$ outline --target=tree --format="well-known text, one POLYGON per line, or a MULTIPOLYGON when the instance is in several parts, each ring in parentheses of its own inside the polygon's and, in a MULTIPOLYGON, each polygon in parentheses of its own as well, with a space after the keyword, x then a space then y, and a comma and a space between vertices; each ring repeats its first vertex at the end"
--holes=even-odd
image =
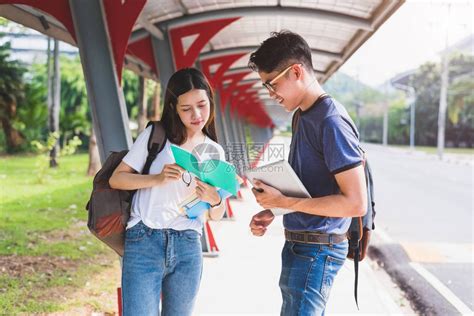
POLYGON ((394 144, 405 145, 409 143, 409 110, 411 109, 406 107, 406 102, 403 98, 399 98, 392 101, 389 107, 388 121, 388 144, 394 144))
POLYGON ((151 95, 149 99, 150 101, 151 107, 150 120, 156 121, 161 119, 161 111, 162 113, 161 106, 161 87, 160 83, 154 82, 150 80, 148 82, 151 86, 152 87, 147 90, 151 91, 151 95))
MULTIPOLYGON (((468 146, 472 147, 474 132, 473 124, 474 102, 472 69, 474 69, 474 57, 456 54, 451 56, 450 55, 449 74, 450 81, 448 91, 448 120, 446 128, 446 144, 457 145, 461 142, 468 146)), ((422 65, 410 79, 410 84, 416 89, 416 120, 417 132, 415 137, 417 145, 435 146, 437 139, 437 126, 440 88, 440 64, 429 62, 422 65)))
MULTIPOLYGON (((48 81, 48 101, 52 101, 48 105, 48 125, 50 133, 55 133, 59 132, 59 121, 60 101, 61 79, 60 75, 59 52, 59 41, 56 39, 54 39, 53 67, 52 72, 52 78, 50 78, 50 60, 48 59, 48 67, 47 71, 48 81)), ((57 155, 59 154, 59 142, 56 142, 52 147, 50 154, 50 167, 58 167, 57 159, 57 155)), ((48 45, 48 57, 49 59, 49 44, 48 45)), ((47 42, 49 43, 49 37, 47 42)))
POLYGON ((440 65, 430 62, 420 66, 410 80, 410 86, 414 87, 416 94, 416 106, 415 123, 416 127, 415 142, 417 145, 428 146, 435 146, 437 138, 437 123, 440 92, 440 65))
POLYGON ((387 97, 379 91, 343 73, 336 73, 324 86, 325 90, 346 107, 351 117, 358 127, 362 140, 372 142, 381 142, 382 138, 383 124, 384 103, 387 97))
POLYGON ((26 141, 22 148, 24 150, 31 150, 31 141, 36 140, 46 140, 48 134, 47 123, 48 111, 45 99, 46 92, 46 86, 41 82, 31 77, 31 69, 30 72, 25 75, 24 90, 25 97, 18 103, 17 112, 17 125, 22 134, 25 136, 26 141))
POLYGON ((458 146, 474 147, 474 78, 473 74, 474 64, 474 56, 470 55, 465 55, 457 54, 451 57, 450 68, 450 75, 451 81, 448 93, 448 106, 447 110, 448 116, 448 121, 446 127, 446 135, 447 145, 458 146))
MULTIPOLYGON (((87 97, 86 87, 80 62, 78 57, 71 58, 64 56, 60 56, 61 70, 61 83, 60 96, 61 104, 59 110, 59 117, 60 143, 62 147, 71 139, 76 135, 82 139, 83 148, 89 147, 89 162, 92 167, 89 169, 88 173, 92 173, 94 169, 98 170, 97 166, 98 164, 100 169, 100 161, 96 161, 95 148, 94 150, 95 140, 90 142, 89 137, 94 137, 92 132, 91 117, 87 97), (91 147, 88 143, 92 143, 91 147)), ((35 85, 46 86, 48 79, 47 68, 42 64, 36 64, 31 67, 32 81, 35 85)), ((46 100, 47 96, 47 91, 43 90, 43 99, 46 100)), ((41 139, 45 139, 47 132, 43 131, 41 139)), ((45 120, 44 127, 47 124, 45 120)))
POLYGON ((92 119, 88 102, 86 86, 80 61, 78 57, 71 59, 64 56, 61 60, 61 116, 60 120, 63 137, 63 143, 66 143, 68 139, 76 135, 88 139, 88 142, 82 142, 88 145, 89 161, 87 174, 92 177, 101 167, 96 138, 91 122, 92 119))
POLYGON ((128 69, 124 69, 123 74, 122 84, 122 88, 129 118, 135 121, 138 115, 139 93, 140 88, 139 85, 139 79, 137 75, 128 69))
POLYGON ((97 143, 96 136, 93 128, 91 126, 90 130, 89 147, 88 151, 89 153, 89 161, 87 173, 88 176, 94 176, 99 170, 101 166, 99 153, 97 143))
POLYGON ((142 132, 145 128, 147 123, 148 114, 147 116, 147 79, 140 75, 139 79, 138 108, 138 113, 137 117, 138 125, 138 133, 142 132))
POLYGON ((82 137, 89 137, 90 135, 89 131, 91 126, 91 117, 87 97, 86 86, 79 57, 70 58, 63 56, 60 58, 61 68, 61 95, 60 118, 60 129, 62 137, 62 144, 75 135, 82 137))
POLYGON ((10 53, 10 43, 8 42, 0 45, 0 119, 5 136, 7 152, 11 153, 19 150, 25 139, 24 134, 23 136, 15 125, 17 122, 17 103, 23 99, 24 99, 24 91, 23 74, 27 71, 18 61, 9 59, 10 53))

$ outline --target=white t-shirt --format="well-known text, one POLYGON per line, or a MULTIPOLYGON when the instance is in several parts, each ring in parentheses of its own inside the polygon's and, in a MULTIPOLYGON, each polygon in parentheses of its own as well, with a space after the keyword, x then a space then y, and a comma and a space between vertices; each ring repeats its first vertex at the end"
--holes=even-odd
MULTIPOLYGON (((132 200, 131 215, 127 225, 127 229, 131 228, 141 220, 146 226, 156 229, 168 229, 181 230, 192 229, 201 234, 204 220, 204 214, 196 219, 190 219, 179 211, 178 204, 195 191, 196 183, 193 177, 189 186, 181 179, 169 182, 164 185, 141 189, 137 190, 132 200)), ((123 159, 125 163, 141 174, 148 154, 147 145, 151 130, 151 126, 143 131, 138 137, 127 154, 123 159)), ((167 140, 164 148, 158 155, 151 165, 149 174, 160 174, 165 164, 173 164, 175 161, 171 149, 171 142, 167 140)), ((214 150, 217 149, 220 160, 225 160, 225 154, 223 148, 217 143, 208 137, 206 137, 204 143, 213 146, 214 150)), ((185 180, 189 181, 189 174, 185 180)))

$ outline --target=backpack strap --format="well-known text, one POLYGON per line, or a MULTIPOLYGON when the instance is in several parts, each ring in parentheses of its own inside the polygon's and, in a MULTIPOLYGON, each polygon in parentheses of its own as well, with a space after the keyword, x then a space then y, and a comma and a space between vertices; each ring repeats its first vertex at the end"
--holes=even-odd
POLYGON ((358 308, 359 311, 358 300, 358 271, 360 252, 360 242, 357 240, 356 239, 357 247, 354 253, 354 269, 355 273, 354 288, 354 296, 357 308, 358 308))
POLYGON ((353 252, 354 270, 355 275, 354 286, 354 296, 357 308, 359 309, 358 302, 358 270, 360 258, 360 251, 361 241, 363 234, 363 230, 362 217, 353 217, 352 220, 351 227, 357 226, 359 229, 350 230, 349 236, 349 249, 353 252))
MULTIPOLYGON (((373 214, 367 214, 363 217, 353 217, 352 220, 351 226, 357 227, 359 229, 351 230, 349 236, 349 247, 353 250, 354 254, 354 271, 355 275, 354 288, 354 296, 357 308, 359 309, 358 302, 358 268, 360 259, 361 251, 361 241, 364 236, 364 224, 363 219, 372 219, 373 214)), ((372 179, 371 175, 369 171, 370 168, 368 164, 366 154, 359 144, 359 151, 361 152, 363 161, 362 162, 364 169, 365 176, 366 180, 366 185, 368 197, 368 203, 372 203, 372 195, 373 191, 372 184, 372 179)), ((367 211, 367 213, 373 209, 373 205, 371 205, 367 211)), ((372 221, 371 227, 374 228, 372 221)))
MULTIPOLYGON (((361 239, 362 241, 364 231, 363 226, 363 217, 354 217, 351 219, 351 223, 350 227, 357 227, 357 229, 350 229, 349 234, 348 232, 349 248, 353 251, 354 271, 355 275, 354 286, 354 296, 357 307, 359 311, 358 300, 358 270, 360 258, 361 248, 361 239)), ((366 178, 366 187, 367 185, 367 170, 366 166, 367 162, 366 158, 366 154, 362 147, 358 143, 358 149, 361 155, 362 159, 362 164, 366 178)), ((355 136, 358 138, 361 137, 356 128, 351 121, 346 118, 341 116, 344 121, 350 126, 355 136)))
POLYGON ((162 123, 159 121, 150 121, 147 125, 147 129, 151 124, 152 128, 151 133, 147 144, 148 154, 142 173, 143 174, 148 174, 152 163, 156 158, 158 154, 162 151, 166 143, 166 133, 162 123))
MULTIPOLYGON (((353 250, 354 254, 354 271, 355 275, 354 286, 354 296, 357 307, 359 311, 358 300, 358 270, 360 258, 361 246, 361 241, 364 232, 363 227, 362 217, 353 217, 352 221, 358 229, 350 231, 349 246, 353 250)), ((366 160, 366 156, 365 152, 359 144, 358 148, 362 156, 362 165, 365 171, 366 160)), ((366 179, 367 182, 367 176, 366 179)))
POLYGON ((295 111, 292 118, 292 133, 295 133, 296 131, 301 113, 301 109, 299 109, 295 111))

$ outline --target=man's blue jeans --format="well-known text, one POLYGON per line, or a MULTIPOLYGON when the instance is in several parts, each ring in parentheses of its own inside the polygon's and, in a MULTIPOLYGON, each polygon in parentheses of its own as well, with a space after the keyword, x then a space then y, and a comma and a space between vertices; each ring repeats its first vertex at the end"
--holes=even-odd
POLYGON ((126 231, 122 276, 122 292, 123 316, 148 315, 160 315, 160 294, 162 293, 162 315, 171 315, 182 316, 191 315, 196 296, 198 291, 202 272, 202 252, 200 236, 195 230, 176 231, 169 229, 152 229, 140 222, 126 231))
POLYGON ((328 245, 306 244, 286 241, 282 253, 282 268, 279 285, 282 293, 283 301, 281 312, 281 316, 298 315, 324 315, 325 308, 335 276, 343 265, 348 251, 348 243, 347 240, 338 244, 328 245))

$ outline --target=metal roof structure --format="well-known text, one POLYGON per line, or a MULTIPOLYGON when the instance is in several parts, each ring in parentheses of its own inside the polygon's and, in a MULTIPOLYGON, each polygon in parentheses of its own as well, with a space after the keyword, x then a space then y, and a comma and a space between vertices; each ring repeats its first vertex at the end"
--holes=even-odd
POLYGON ((250 123, 262 127, 275 126, 274 122, 288 116, 262 89, 258 75, 247 68, 249 54, 257 48, 272 32, 287 29, 297 33, 307 40, 312 50, 313 63, 319 81, 324 84, 351 56, 404 2, 404 0, 95 0, 86 2, 77 0, 0 0, 0 16, 19 23, 43 33, 79 47, 83 61, 87 58, 84 52, 92 33, 84 34, 83 25, 94 11, 100 11, 106 26, 105 37, 109 39, 118 80, 120 82, 122 67, 126 67, 143 76, 160 81, 163 87, 174 70, 197 65, 207 76, 219 94, 222 107, 229 106, 250 123))

